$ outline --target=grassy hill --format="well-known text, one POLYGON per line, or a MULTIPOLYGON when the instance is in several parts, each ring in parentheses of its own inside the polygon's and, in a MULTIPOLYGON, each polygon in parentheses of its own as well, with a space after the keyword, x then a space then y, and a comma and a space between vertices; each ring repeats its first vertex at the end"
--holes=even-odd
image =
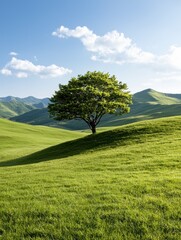
POLYGON ((9 128, 10 122, 0 121, 3 130, 0 134, 1 138, 9 136, 10 140, 2 141, 4 152, 14 148, 14 152, 2 158, 0 165, 0 177, 1 181, 0 190, 0 233, 3 239, 66 239, 131 239, 141 239, 145 240, 152 239, 173 239, 178 240, 180 236, 180 191, 181 121, 181 117, 170 117, 161 119, 136 123, 117 128, 107 128, 107 131, 94 135, 85 136, 81 138, 68 140, 70 132, 66 131, 62 139, 58 134, 63 132, 56 129, 49 129, 50 133, 45 130, 49 128, 21 125, 14 123, 13 127, 9 128), (24 153, 24 147, 28 148, 28 144, 31 148, 29 153, 24 153), (18 136, 18 128, 25 128, 18 136), (55 133, 55 139, 52 138, 55 133))
MULTIPOLYGON (((131 109, 130 113, 121 116, 109 115, 105 115, 101 121, 99 126, 118 126, 130 123, 144 120, 164 117, 181 115, 181 95, 177 94, 166 94, 155 91, 151 89, 146 90, 142 91, 133 95, 133 104, 131 105, 131 109)), ((70 120, 72 121, 64 121, 58 122, 53 120, 49 118, 48 110, 45 108, 41 109, 34 110, 12 118, 13 121, 28 123, 35 125, 44 125, 74 130, 79 129, 86 129, 87 125, 81 121, 70 120)))
POLYGON ((24 155, 41 149, 61 142, 66 141, 80 137, 85 135, 85 133, 76 132, 68 131, 61 129, 56 129, 43 126, 33 126, 25 124, 12 122, 12 121, 4 119, 0 119, 0 130, 1 128, 0 137, 0 161, 7 159, 11 157, 23 156, 24 155))

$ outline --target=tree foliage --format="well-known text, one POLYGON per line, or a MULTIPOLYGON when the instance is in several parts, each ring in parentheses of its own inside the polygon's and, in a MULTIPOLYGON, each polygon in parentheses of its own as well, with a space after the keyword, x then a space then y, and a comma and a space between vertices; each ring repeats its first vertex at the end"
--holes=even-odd
POLYGON ((59 85, 59 90, 54 93, 53 97, 49 99, 51 102, 48 107, 49 112, 52 117, 57 120, 76 119, 80 119, 84 120, 92 131, 92 133, 95 133, 97 124, 99 123, 103 115, 108 114, 121 114, 129 112, 129 107, 132 98, 131 95, 127 89, 127 85, 122 83, 118 81, 114 75, 112 76, 108 73, 104 73, 95 71, 93 72, 88 72, 84 75, 78 75, 77 79, 75 77, 70 80, 67 85, 59 85))

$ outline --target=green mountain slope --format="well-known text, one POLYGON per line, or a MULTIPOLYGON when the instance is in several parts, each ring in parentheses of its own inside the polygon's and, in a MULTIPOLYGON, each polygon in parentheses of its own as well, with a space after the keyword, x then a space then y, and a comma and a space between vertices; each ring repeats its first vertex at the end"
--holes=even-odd
MULTIPOLYGON (((176 240, 180 238, 180 193, 180 185, 181 127, 181 117, 171 117, 131 124, 100 133, 69 141, 60 143, 50 137, 50 142, 56 142, 52 147, 45 144, 44 148, 37 150, 38 137, 43 146, 41 127, 29 126, 31 130, 26 136, 22 136, 21 148, 17 151, 17 144, 9 146, 9 141, 4 142, 4 150, 15 149, 9 156, 0 163, 0 177, 1 181, 0 190, 1 194, 0 203, 0 234, 2 239, 108 239, 128 239, 132 240, 159 239, 169 239, 176 240), (24 140, 31 148, 30 154, 24 153, 24 140), (33 145, 31 135, 38 128, 34 147, 33 145)), ((4 130, 5 135, 11 136, 11 130, 8 126, 11 122, 6 122, 7 126, 4 130)), ((52 133, 59 129, 51 129, 52 133)))
POLYGON ((43 126, 33 126, 25 124, 12 122, 12 121, 4 119, 0 119, 0 130, 1 128, 0 137, 0 161, 4 160, 10 156, 16 157, 16 155, 22 155, 27 154, 33 151, 44 148, 45 146, 49 146, 80 137, 85 135, 85 133, 75 132, 65 130, 61 129, 57 129, 43 126))
POLYGON ((0 98, 0 117, 5 118, 10 118, 14 116, 21 115, 32 110, 36 109, 40 109, 46 107, 47 107, 49 101, 48 98, 42 99, 38 99, 33 97, 21 98, 14 97, 10 96, 2 98, 0 98))
POLYGON ((82 121, 78 120, 62 121, 54 121, 51 117, 50 119, 49 114, 47 108, 42 108, 44 109, 39 109, 33 110, 18 116, 10 118, 12 120, 18 122, 26 123, 34 125, 42 125, 54 127, 58 127, 71 130, 80 130, 85 129, 87 128, 87 124, 86 124, 82 121))
POLYGON ((169 94, 158 92, 152 89, 146 89, 146 90, 139 92, 135 94, 133 100, 138 103, 144 103, 155 104, 166 105, 181 104, 181 95, 177 94, 169 94))
POLYGON ((26 112, 28 112, 34 109, 35 107, 19 102, 15 101, 10 101, 12 102, 0 102, 0 117, 7 118, 14 117, 12 116, 20 115, 26 112))
POLYGON ((168 94, 160 93, 151 89, 147 89, 147 90, 142 91, 133 95, 133 103, 131 107, 130 113, 126 114, 127 115, 120 116, 106 115, 101 124, 101 126, 117 126, 134 122, 145 120, 165 117, 181 115, 181 98, 179 94, 168 94))

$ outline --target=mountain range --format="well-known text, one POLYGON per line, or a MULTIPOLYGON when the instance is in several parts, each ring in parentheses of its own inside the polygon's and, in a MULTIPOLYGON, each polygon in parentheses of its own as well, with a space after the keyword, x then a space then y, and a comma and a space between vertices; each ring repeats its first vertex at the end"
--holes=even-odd
POLYGON ((21 98, 10 96, 6 96, 8 97, 1 97, 0 100, 0 117, 5 118, 12 118, 12 117, 21 115, 27 112, 29 112, 35 109, 40 109, 45 108, 48 106, 49 100, 48 98, 40 99, 30 96, 25 98, 21 98))
MULTIPOLYGON (((152 89, 146 89, 133 95, 133 104, 132 102, 130 113, 121 116, 109 115, 105 115, 99 125, 100 127, 109 126, 117 126, 130 123, 148 119, 160 118, 163 117, 181 115, 181 94, 171 94, 158 92, 152 89)), ((35 125, 43 125, 63 128, 67 129, 76 130, 86 129, 87 125, 83 122, 78 120, 63 121, 57 122, 50 118, 48 112, 47 107, 49 102, 49 98, 39 99, 34 97, 20 98, 9 96, 8 97, 0 98, 0 118, 7 118, 14 121, 32 124, 35 125)))

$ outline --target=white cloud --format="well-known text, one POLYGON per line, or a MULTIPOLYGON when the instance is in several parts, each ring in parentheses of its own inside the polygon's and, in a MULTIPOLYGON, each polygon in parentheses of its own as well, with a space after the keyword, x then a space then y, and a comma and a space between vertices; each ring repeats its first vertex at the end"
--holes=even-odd
POLYGON ((72 72, 70 69, 58 66, 54 64, 47 66, 40 65, 36 65, 31 62, 27 60, 23 60, 12 57, 11 61, 8 63, 6 65, 1 71, 2 74, 5 75, 13 75, 19 78, 26 78, 33 74, 37 75, 43 78, 49 77, 51 78, 55 78, 72 72))
POLYGON ((28 74, 24 72, 17 72, 15 75, 16 77, 21 78, 27 78, 28 76, 28 74))
POLYGON ((11 70, 4 68, 2 70, 1 68, 1 73, 4 75, 8 76, 12 75, 12 74, 11 70))
POLYGON ((133 45, 128 49, 127 48, 126 54, 128 57, 128 58, 132 59, 133 62, 142 63, 153 63, 155 61, 155 57, 154 54, 153 54, 149 52, 142 51, 140 47, 139 49, 135 44, 133 45))
POLYGON ((61 26, 61 27, 57 29, 58 30, 52 33, 53 36, 57 36, 61 38, 69 37, 73 37, 78 38, 87 37, 89 35, 93 35, 92 31, 90 30, 85 26, 81 27, 79 26, 72 30, 70 30, 70 29, 63 26, 61 26))
POLYGON ((16 70, 21 70, 31 72, 37 73, 41 71, 41 66, 37 65, 35 65, 31 62, 27 60, 24 60, 18 59, 14 57, 13 57, 9 63, 7 64, 8 68, 10 68, 16 70))
POLYGON ((171 46, 169 50, 166 54, 161 55, 157 55, 147 51, 145 51, 140 48, 135 44, 131 38, 125 37, 124 33, 120 33, 115 30, 107 33, 101 36, 97 35, 91 30, 85 26, 81 27, 79 26, 74 29, 70 29, 62 26, 55 31, 51 34, 60 38, 66 38, 71 37, 80 39, 82 43, 88 51, 94 54, 90 57, 94 61, 100 61, 106 63, 114 63, 118 64, 131 63, 147 64, 151 65, 158 70, 158 69, 162 72, 168 68, 173 69, 180 71, 181 69, 181 47, 171 46))
POLYGON ((181 47, 177 47, 173 45, 170 48, 168 53, 164 55, 159 57, 158 60, 160 63, 171 67, 178 70, 181 70, 181 47))
POLYGON ((39 72, 41 77, 45 77, 48 76, 54 78, 59 76, 64 75, 68 73, 71 73, 72 71, 68 69, 61 67, 58 66, 54 64, 51 65, 46 67, 42 66, 39 66, 39 71, 41 72, 39 72))
POLYGON ((140 48, 137 47, 135 43, 133 43, 131 39, 127 37, 125 37, 124 33, 120 33, 116 30, 109 32, 102 36, 99 36, 95 34, 89 29, 85 26, 81 27, 79 26, 74 29, 64 28, 66 27, 62 26, 56 30, 58 31, 52 33, 52 35, 61 38, 70 37, 79 38, 88 51, 95 53, 91 58, 96 61, 111 62, 115 63, 120 64, 128 62, 141 63, 148 63, 153 62, 155 57, 152 53, 144 51, 140 48))
POLYGON ((17 53, 12 51, 12 52, 9 53, 9 55, 13 56, 17 56, 19 54, 17 53))

